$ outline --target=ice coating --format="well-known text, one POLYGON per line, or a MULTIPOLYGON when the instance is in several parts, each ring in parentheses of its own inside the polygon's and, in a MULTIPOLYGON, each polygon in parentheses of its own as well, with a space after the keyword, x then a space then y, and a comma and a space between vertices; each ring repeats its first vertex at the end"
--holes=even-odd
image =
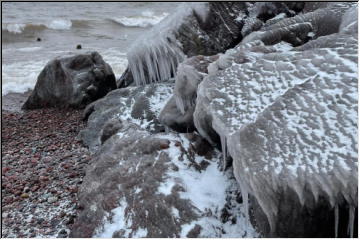
POLYGON ((185 56, 182 50, 182 46, 175 36, 176 32, 186 18, 193 17, 193 11, 197 12, 201 16, 205 16, 208 8, 207 3, 193 3, 191 4, 182 4, 176 13, 166 18, 161 22, 155 26, 147 33, 146 37, 140 38, 133 44, 127 55, 128 57, 129 67, 133 75, 135 83, 138 85, 143 85, 149 83, 168 80, 176 71, 178 64, 183 60, 185 56))
MULTIPOLYGON (((277 202, 274 194, 279 189, 292 188, 303 205, 314 204, 320 196, 325 197, 332 206, 340 203, 342 197, 351 206, 357 206, 357 142, 356 138, 357 126, 357 36, 340 33, 333 34, 321 37, 293 50, 284 52, 264 52, 261 58, 240 64, 233 61, 222 71, 218 71, 206 77, 199 86, 197 94, 197 103, 194 115, 194 123, 199 132, 210 141, 216 141, 209 133, 215 131, 220 137, 222 143, 227 142, 228 151, 233 160, 235 175, 245 194, 248 192, 255 196, 268 218, 270 226, 274 231, 277 212, 277 202), (305 186, 310 189, 311 197, 304 190, 305 186), (210 126, 204 119, 211 119, 210 126)), ((350 213, 349 232, 351 234, 352 219, 350 213)), ((339 12, 344 13, 345 9, 339 12)))

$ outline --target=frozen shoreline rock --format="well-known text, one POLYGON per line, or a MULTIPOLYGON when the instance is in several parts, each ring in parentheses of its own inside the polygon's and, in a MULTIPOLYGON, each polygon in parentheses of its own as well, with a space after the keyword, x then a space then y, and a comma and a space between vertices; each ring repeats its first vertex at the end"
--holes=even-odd
POLYGON ((118 82, 118 87, 126 87, 132 84, 141 85, 156 82, 162 82, 174 77, 177 70, 177 66, 187 57, 199 55, 215 55, 233 47, 240 42, 245 35, 242 31, 243 27, 247 29, 246 34, 256 30, 263 25, 263 22, 281 13, 288 17, 296 13, 292 10, 300 11, 303 4, 271 3, 220 2, 211 2, 209 3, 189 3, 181 5, 173 15, 167 17, 134 43, 127 55, 128 56, 129 68, 123 75, 118 82), (258 27, 253 27, 253 22, 257 22, 258 27))
POLYGON ((218 59, 218 55, 207 57, 209 56, 195 56, 187 59, 179 65, 175 79, 175 85, 173 93, 174 93, 160 113, 159 119, 162 124, 175 130, 178 132, 191 132, 195 130, 193 122, 193 115, 195 107, 197 89, 204 76, 206 76, 208 72, 207 68, 210 63, 218 59))
MULTIPOLYGON (((257 213, 260 230, 266 236, 279 237, 312 236, 335 236, 335 232, 340 236, 352 236, 357 231, 354 227, 354 217, 357 206, 357 177, 358 171, 356 134, 357 130, 357 37, 354 33, 356 20, 346 22, 344 17, 342 23, 348 27, 337 33, 321 37, 297 48, 283 50, 279 45, 266 47, 271 52, 263 51, 261 55, 248 62, 237 64, 234 59, 227 67, 206 77, 198 87, 197 100, 194 116, 194 122, 199 133, 211 142, 216 142, 220 137, 225 161, 227 153, 233 158, 234 173, 239 183, 244 198, 249 194, 255 199, 257 213), (349 214, 339 214, 339 208, 349 212, 349 214), (318 213, 318 218, 310 217, 314 212, 318 213), (343 221, 348 222, 347 226, 338 224, 343 221), (294 207, 299 214, 292 215, 294 207), (260 208, 266 220, 260 216, 260 208), (319 226, 318 230, 312 226, 319 226), (276 51, 271 50, 274 46, 276 51)), ((357 12, 350 9, 345 16, 350 12, 357 12)), ((341 9, 342 16, 346 10, 341 9)))
POLYGON ((152 133, 163 132, 165 131, 164 127, 159 123, 158 116, 161 110, 171 95, 173 88, 173 84, 159 83, 136 87, 130 87, 123 89, 117 89, 112 91, 106 96, 88 105, 84 112, 84 117, 87 121, 87 127, 79 133, 83 143, 89 147, 90 151, 95 152, 105 139, 109 138, 113 134, 115 134, 118 129, 125 124, 130 123, 136 123, 144 130, 146 130, 152 133))
POLYGON ((104 61, 99 53, 95 52, 56 58, 47 64, 39 75, 34 89, 29 97, 22 107, 24 109, 33 109, 47 107, 62 107, 83 108, 89 103, 105 96, 110 91, 116 88, 116 83, 114 74, 110 66, 104 61))
POLYGON ((346 3, 326 4, 306 4, 304 14, 297 15, 291 8, 301 10, 304 6, 264 3, 247 4, 243 3, 216 3, 193 5, 169 18, 152 31, 147 37, 137 42, 128 57, 130 66, 119 82, 119 86, 127 88, 114 91, 102 99, 88 106, 85 114, 89 119, 88 129, 83 132, 82 138, 97 154, 89 169, 79 196, 82 209, 71 235, 77 237, 250 237, 257 235, 249 223, 250 219, 263 237, 344 237, 357 235, 357 176, 358 172, 357 151, 357 25, 356 10, 346 3), (163 133, 163 124, 182 133, 195 130, 212 144, 200 147, 202 141, 185 138, 190 134, 163 133), (152 83, 175 78, 175 87, 171 85, 152 83), (211 15, 218 26, 206 27, 211 15), (240 198, 232 177, 233 172, 241 192, 240 198), (223 156, 212 147, 220 142, 223 156), (219 54, 209 57, 197 56, 185 59, 205 52, 210 55, 219 54), (333 29, 323 25, 332 23, 333 29), (134 84, 146 86, 127 87, 134 84), (222 11, 230 14, 222 17, 222 11))
POLYGON ((205 146, 195 145, 199 136, 194 135, 189 139, 183 134, 162 133, 150 134, 134 124, 130 124, 122 128, 102 145, 89 167, 79 192, 80 210, 79 216, 72 228, 70 237, 184 237, 254 237, 258 235, 242 215, 242 207, 236 182, 229 170, 225 175, 219 170, 217 161, 218 153, 212 152, 212 148, 199 155, 197 150, 206 149, 205 146))

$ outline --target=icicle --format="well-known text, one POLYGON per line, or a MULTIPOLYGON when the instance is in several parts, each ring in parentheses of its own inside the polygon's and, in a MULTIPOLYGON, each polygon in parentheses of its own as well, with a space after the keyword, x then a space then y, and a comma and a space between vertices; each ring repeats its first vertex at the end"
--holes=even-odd
POLYGON ((355 207, 351 206, 349 208, 349 215, 348 230, 348 234, 350 238, 353 238, 354 225, 355 215, 355 207))
POLYGON ((164 126, 165 128, 165 132, 168 133, 170 132, 170 130, 168 126, 164 126))
POLYGON ((339 208, 337 204, 335 207, 335 238, 339 237, 338 236, 338 232, 339 218, 339 208))
POLYGON ((180 48, 175 44, 175 40, 170 42, 163 36, 164 39, 149 40, 145 43, 136 43, 136 46, 132 47, 132 48, 127 55, 128 57, 129 67, 133 75, 136 85, 142 85, 167 80, 171 78, 171 74, 175 72, 178 65, 183 59, 184 55, 180 48))
POLYGON ((243 183, 238 184, 240 185, 240 189, 243 201, 244 210, 245 212, 245 228, 248 229, 248 222, 250 221, 249 216, 249 212, 248 195, 249 195, 247 190, 243 183))
POLYGON ((222 151, 223 159, 223 163, 222 170, 225 171, 226 165, 227 161, 226 163, 227 156, 226 141, 226 137, 225 135, 221 135, 221 143, 222 151))

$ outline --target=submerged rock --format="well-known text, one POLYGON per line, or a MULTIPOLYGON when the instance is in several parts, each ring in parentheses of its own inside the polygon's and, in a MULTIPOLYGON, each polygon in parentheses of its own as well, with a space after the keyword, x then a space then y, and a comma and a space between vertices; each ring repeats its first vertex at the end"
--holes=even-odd
MULTIPOLYGON (((354 20, 348 14, 357 12, 351 9, 344 15, 346 4, 330 10, 341 14, 337 26, 344 25, 346 29, 341 29, 330 35, 320 37, 296 48, 281 42, 273 46, 264 46, 262 42, 246 40, 228 54, 230 63, 204 78, 198 88, 194 122, 199 133, 211 142, 221 141, 224 159, 228 153, 233 159, 234 172, 240 186, 244 201, 248 202, 248 194, 253 204, 256 227, 266 236, 278 237, 331 236, 352 236, 357 231, 354 227, 355 213, 357 206, 357 131, 357 39, 354 20), (236 56, 241 56, 244 49, 258 44, 265 50, 254 54, 244 63, 236 63, 236 56), (348 225, 338 224, 346 221, 348 225), (347 210, 350 214, 343 214, 347 210)), ((315 25, 311 24, 312 29, 323 25, 315 25)), ((292 22, 291 18, 282 23, 292 22)), ((321 32, 326 30, 317 29, 321 32)))
POLYGON ((102 58, 99 53, 95 52, 77 55, 66 57, 60 57, 53 60, 48 63, 39 75, 34 89, 22 108, 25 109, 33 109, 47 107, 64 107, 83 108, 88 104, 104 96, 110 91, 116 88, 116 83, 114 74, 111 68, 102 58))

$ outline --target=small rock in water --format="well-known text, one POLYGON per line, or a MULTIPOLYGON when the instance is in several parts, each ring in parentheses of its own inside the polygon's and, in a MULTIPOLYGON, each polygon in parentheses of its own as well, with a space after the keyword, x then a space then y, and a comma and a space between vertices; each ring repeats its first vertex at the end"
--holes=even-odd
POLYGON ((81 43, 80 45, 79 43, 76 47, 76 49, 82 49, 81 43))
POLYGON ((37 40, 39 43, 42 39, 38 37, 37 40))

